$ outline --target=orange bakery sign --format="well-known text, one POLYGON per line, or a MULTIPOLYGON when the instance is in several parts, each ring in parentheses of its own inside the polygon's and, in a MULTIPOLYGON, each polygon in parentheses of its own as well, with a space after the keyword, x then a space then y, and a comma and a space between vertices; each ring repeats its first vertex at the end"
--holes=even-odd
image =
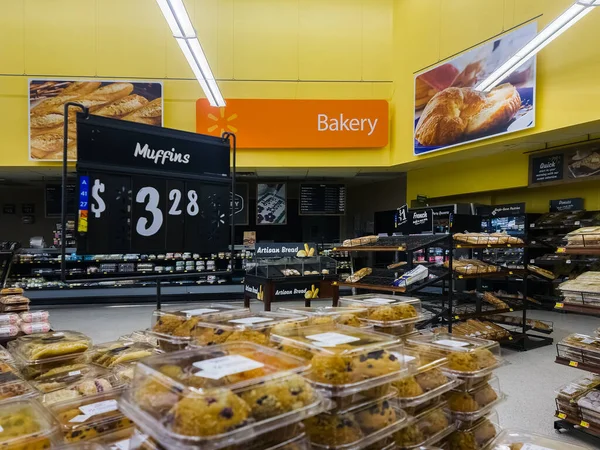
POLYGON ((198 133, 219 136, 226 131, 236 133, 238 148, 378 148, 387 146, 389 131, 388 102, 384 100, 284 100, 254 99, 229 99, 225 108, 211 107, 206 99, 198 99, 196 106, 196 129, 198 133))

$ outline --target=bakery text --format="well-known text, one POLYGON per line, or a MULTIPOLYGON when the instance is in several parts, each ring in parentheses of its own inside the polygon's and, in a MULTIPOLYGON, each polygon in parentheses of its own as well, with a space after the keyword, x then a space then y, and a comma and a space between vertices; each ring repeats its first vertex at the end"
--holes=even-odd
POLYGON ((161 149, 157 150, 152 149, 145 143, 143 147, 137 142, 134 152, 134 157, 140 156, 147 159, 153 160, 156 165, 159 161, 163 166, 166 160, 171 162, 187 164, 190 160, 190 154, 183 154, 176 152, 174 148, 171 150, 165 150, 167 151, 161 149))
POLYGON ((318 122, 318 132, 325 131, 368 131, 368 136, 371 136, 375 130, 379 119, 372 120, 369 118, 344 118, 344 114, 340 113, 338 118, 331 118, 326 114, 317 114, 318 122))

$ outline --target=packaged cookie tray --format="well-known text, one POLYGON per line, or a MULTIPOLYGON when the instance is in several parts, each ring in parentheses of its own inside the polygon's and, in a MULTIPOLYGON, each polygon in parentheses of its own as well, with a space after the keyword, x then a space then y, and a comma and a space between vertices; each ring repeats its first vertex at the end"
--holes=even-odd
POLYGON ((29 383, 22 379, 14 373, 10 372, 5 372, 0 374, 0 403, 9 400, 13 401, 14 400, 30 398, 38 395, 38 393, 29 383))
POLYGON ((74 357, 89 350, 92 345, 91 339, 82 333, 71 331, 56 331, 52 332, 22 336, 8 343, 8 349, 19 363, 25 365, 55 361, 65 358, 74 357))
POLYGON ((68 373, 63 376, 42 382, 35 383, 37 388, 41 394, 40 401, 47 407, 65 402, 70 402, 74 400, 109 392, 115 390, 119 390, 125 386, 125 383, 114 374, 108 371, 98 371, 94 370, 84 374, 78 375, 76 371, 70 372, 74 375, 68 375, 68 373))
POLYGON ((454 418, 456 420, 464 422, 472 422, 477 420, 487 414, 501 402, 505 400, 506 396, 500 389, 499 381, 497 377, 492 377, 488 382, 469 392, 461 391, 452 391, 446 396, 447 402, 447 408, 454 418))
POLYGON ((39 403, 35 400, 29 399, 5 402, 0 404, 0 424, 2 427, 2 432, 0 432, 0 447, 7 449, 17 449, 42 450, 50 448, 53 444, 57 444, 62 441, 57 433, 57 426, 49 412, 39 403))
POLYGON ((342 306, 351 306, 355 305, 360 307, 365 306, 394 304, 403 303, 420 302, 419 298, 398 295, 394 295, 374 293, 363 294, 350 296, 341 296, 338 303, 342 306))
POLYGON ((105 434, 111 433, 121 429, 128 428, 133 425, 132 421, 121 413, 117 401, 122 391, 114 390, 108 393, 101 394, 54 405, 49 408, 59 425, 66 442, 76 442, 94 439, 105 434))
POLYGON ((355 405, 348 408, 325 412, 310 418, 305 421, 306 432, 313 449, 362 449, 376 443, 380 443, 388 438, 390 442, 393 434, 408 424, 407 415, 394 400, 384 399, 378 399, 355 405))
POLYGON ((122 396, 120 406, 124 413, 133 420, 141 431, 154 439, 162 446, 166 448, 215 450, 235 444, 240 445, 272 433, 287 439, 294 424, 320 413, 328 406, 319 393, 315 390, 299 375, 291 375, 259 383, 260 385, 237 389, 235 392, 225 388, 206 388, 199 390, 188 389, 185 393, 159 390, 152 392, 158 385, 148 385, 148 391, 138 391, 131 389, 122 396))
POLYGON ((567 402, 576 401, 579 397, 600 384, 600 377, 596 375, 590 374, 576 380, 568 383, 562 386, 555 391, 557 399, 567 402))
POLYGON ((588 450, 588 448, 574 444, 568 443, 563 440, 557 440, 551 437, 534 434, 526 431, 516 430, 503 430, 495 440, 489 445, 488 450, 510 450, 514 448, 519 448, 522 450, 588 450))
POLYGON ((496 412, 492 412, 473 423, 457 423, 457 430, 444 439, 444 445, 447 450, 462 450, 466 449, 475 450, 483 450, 501 433, 502 429, 499 425, 499 420, 496 412))
POLYGON ((456 428, 451 416, 446 409, 446 402, 442 403, 409 416, 408 421, 408 425, 395 434, 395 441, 398 448, 407 449, 418 449, 424 447, 428 447, 438 443, 453 432, 456 428))
POLYGON ((135 361, 155 354, 159 352, 155 347, 147 343, 130 341, 121 341, 120 340, 95 345, 89 354, 91 363, 107 368, 111 368, 119 364, 123 364, 131 361, 135 361))
POLYGON ((339 323, 343 325, 352 326, 362 328, 370 328, 370 326, 361 322, 360 318, 366 314, 367 309, 358 307, 281 307, 276 311, 281 312, 309 317, 306 326, 308 326, 331 323, 339 323))

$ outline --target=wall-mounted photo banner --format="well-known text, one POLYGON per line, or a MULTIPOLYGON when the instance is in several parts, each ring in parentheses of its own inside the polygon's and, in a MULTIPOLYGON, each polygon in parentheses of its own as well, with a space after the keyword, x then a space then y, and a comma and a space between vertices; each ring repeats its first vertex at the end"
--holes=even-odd
MULTIPOLYGON (((146 124, 163 126, 163 85, 158 82, 142 82, 87 80, 51 80, 29 79, 29 159, 37 161, 49 161, 62 160, 63 146, 64 104, 68 102, 76 102, 88 107, 91 113, 105 117, 146 124)), ((68 158, 71 162, 76 160, 76 112, 80 110, 72 107, 69 114, 68 158)))
POLYGON ((286 188, 286 183, 270 183, 266 184, 260 183, 257 186, 257 210, 256 225, 285 225, 287 221, 286 188))
POLYGON ((537 34, 537 24, 533 22, 446 61, 446 62, 415 75, 414 155, 419 155, 449 148, 455 146, 533 127, 535 122, 536 59, 532 58, 504 80, 498 86, 488 93, 479 92, 472 89, 504 63, 537 34))
POLYGON ((388 144, 389 130, 389 106, 387 100, 295 100, 273 99, 227 99, 227 106, 223 108, 211 107, 206 99, 198 99, 196 106, 196 129, 198 133, 220 136, 225 131, 237 133, 237 148, 381 148, 388 144))

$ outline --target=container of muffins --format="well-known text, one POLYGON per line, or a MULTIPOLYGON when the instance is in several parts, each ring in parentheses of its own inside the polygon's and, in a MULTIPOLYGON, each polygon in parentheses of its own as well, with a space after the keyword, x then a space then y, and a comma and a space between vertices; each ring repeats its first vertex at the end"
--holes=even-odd
POLYGON ((135 433, 135 426, 130 426, 132 427, 123 428, 110 433, 104 434, 88 442, 90 444, 99 444, 103 449, 116 450, 125 450, 134 449, 138 448, 132 445, 132 440, 135 433))
POLYGON ((131 361, 135 361, 155 354, 159 351, 148 343, 129 341, 121 341, 119 340, 100 344, 94 346, 90 353, 90 360, 93 364, 110 369, 120 364, 124 364, 131 361))
POLYGON ((488 448, 490 450, 536 450, 540 449, 549 450, 587 450, 587 447, 580 446, 575 444, 568 443, 563 440, 557 440, 551 437, 539 435, 523 431, 510 429, 502 431, 496 439, 491 444, 488 448))
POLYGON ((357 296, 340 299, 340 303, 345 306, 352 307, 361 307, 367 310, 361 315, 361 319, 364 323, 373 327, 375 331, 394 335, 398 336, 402 336, 415 331, 415 326, 417 322, 424 321, 425 317, 422 312, 421 300, 410 297, 386 296, 378 296, 360 295, 357 296))
POLYGON ((325 449, 329 450, 340 449, 344 450, 370 448, 383 448, 394 443, 393 435, 407 425, 407 415, 394 400, 383 398, 353 405, 346 408, 336 409, 322 413, 305 420, 306 433, 311 443, 313 449, 325 449))
POLYGON ((399 338, 385 334, 337 324, 321 325, 295 328, 271 333, 271 339, 283 351, 309 359, 311 363, 311 371, 307 376, 311 383, 327 397, 345 397, 360 393, 375 398, 386 394, 391 387, 391 383, 407 374, 412 365, 403 361, 403 349, 399 338))
POLYGON ((65 441, 71 443, 95 439, 101 436, 131 427, 134 423, 120 411, 117 401, 121 393, 118 389, 107 393, 82 398, 53 405, 49 408, 59 425, 65 441))
POLYGON ((57 433, 57 427, 52 417, 45 408, 35 400, 29 399, 4 402, 0 404, 0 426, 2 430, 0 433, 0 445, 3 449, 12 450, 44 450, 60 442, 60 437, 57 433))
POLYGON ((277 431, 279 437, 286 438, 293 425, 313 415, 320 413, 326 405, 320 393, 316 390, 299 374, 307 370, 309 366, 307 361, 271 348, 247 342, 234 342, 154 356, 139 362, 135 367, 134 380, 122 399, 122 409, 133 419, 140 430, 167 448, 195 448, 216 449, 233 444, 240 444, 277 431))
POLYGON ((244 310, 201 316, 201 320, 197 323, 195 335, 193 339, 193 346, 206 346, 229 342, 252 342, 262 345, 269 345, 269 337, 272 329, 279 330, 289 328, 296 328, 307 323, 307 317, 287 313, 265 312, 253 312, 244 310))
POLYGON ((65 402, 70 402, 74 400, 109 392, 113 390, 122 388, 125 384, 114 374, 105 370, 94 370, 80 376, 80 371, 74 371, 72 375, 65 374, 44 382, 36 383, 36 386, 41 394, 40 401, 47 407, 65 402))
POLYGON ((433 407, 421 410, 409 416, 408 425, 393 435, 395 442, 398 448, 407 449, 417 449, 421 447, 428 447, 439 443, 456 429, 455 425, 445 403, 441 403, 433 407))
POLYGON ((14 373, 10 372, 5 372, 0 377, 0 402, 19 400, 30 398, 36 396, 38 393, 29 383, 22 379, 14 373))
POLYGON ((493 371, 503 363, 500 353, 500 347, 497 342, 483 339, 456 336, 446 333, 412 336, 406 339, 407 347, 414 350, 432 351, 440 353, 447 358, 447 363, 442 370, 446 373, 455 376, 463 380, 465 389, 469 389, 488 378, 493 371))
POLYGON ((197 305, 188 306, 184 309, 168 310, 157 310, 153 311, 151 329, 147 331, 148 335, 154 337, 157 341, 159 348, 164 351, 173 351, 182 350, 188 347, 196 330, 196 326, 202 316, 209 314, 215 314, 224 312, 243 311, 248 311, 248 308, 240 308, 235 306, 213 303, 197 305))
POLYGON ((366 314, 367 308, 341 307, 281 307, 277 309, 280 312, 299 315, 308 317, 307 326, 334 323, 361 328, 369 328, 369 325, 361 322, 360 318, 366 314))
POLYGON ((483 450, 487 448, 489 444, 493 441, 502 430, 499 424, 498 416, 496 412, 492 412, 487 415, 474 422, 469 422, 465 424, 457 423, 458 429, 448 436, 445 440, 445 447, 449 450, 483 450))
POLYGON ((498 378, 494 376, 487 382, 482 383, 470 390, 466 391, 455 390, 450 392, 447 396, 447 406, 452 415, 456 420, 466 422, 472 422, 482 417, 488 413, 506 398, 505 394, 501 391, 498 378))

